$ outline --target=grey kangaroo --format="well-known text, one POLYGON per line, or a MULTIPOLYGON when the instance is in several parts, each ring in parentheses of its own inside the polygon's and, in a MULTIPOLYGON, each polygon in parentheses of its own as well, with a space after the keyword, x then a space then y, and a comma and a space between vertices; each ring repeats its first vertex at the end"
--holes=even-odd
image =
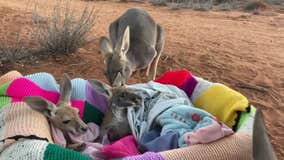
POLYGON ((100 37, 100 49, 103 54, 105 58, 106 68, 105 75, 107 79, 112 86, 121 86, 127 83, 133 72, 139 69, 143 69, 147 68, 146 76, 149 76, 150 69, 154 66, 154 73, 152 78, 155 79, 156 75, 158 62, 164 47, 164 32, 162 27, 154 21, 146 11, 142 9, 136 8, 131 8, 126 11, 123 15, 116 20, 110 24, 109 29, 110 40, 105 37, 100 37))
POLYGON ((264 123, 262 111, 259 108, 256 112, 255 116, 253 132, 253 156, 254 160, 275 160, 277 159, 273 148, 269 140, 266 129, 264 123))
POLYGON ((139 95, 135 94, 132 90, 124 86, 116 87, 112 87, 100 81, 93 79, 88 81, 96 91, 105 96, 108 98, 108 102, 109 108, 105 114, 100 130, 100 136, 102 139, 103 135, 107 134, 107 136, 110 141, 114 141, 119 139, 129 134, 131 134, 131 130, 128 122, 127 115, 127 108, 130 107, 137 107, 141 106, 141 103, 142 99, 139 95))
POLYGON ((71 107, 70 101, 71 95, 71 88, 72 90, 71 81, 66 73, 63 76, 62 82, 60 86, 60 91, 61 95, 59 101, 56 105, 49 101, 41 97, 35 96, 28 96, 24 98, 24 102, 25 102, 33 109, 41 113, 48 118, 49 121, 55 126, 62 130, 65 137, 67 141, 67 148, 74 149, 72 150, 80 151, 84 149, 85 145, 84 143, 72 144, 72 142, 70 142, 70 139, 67 134, 68 133, 70 132, 74 134, 81 134, 87 131, 88 127, 80 118, 79 115, 79 110, 76 108, 71 107))

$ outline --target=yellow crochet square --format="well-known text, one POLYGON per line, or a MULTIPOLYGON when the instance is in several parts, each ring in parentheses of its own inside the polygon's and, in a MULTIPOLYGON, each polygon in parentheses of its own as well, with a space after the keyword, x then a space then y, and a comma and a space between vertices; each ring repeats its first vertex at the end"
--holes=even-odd
POLYGON ((205 91, 193 102, 195 106, 204 109, 215 116, 220 120, 230 127, 232 128, 235 125, 237 116, 237 111, 243 111, 245 112, 248 105, 248 101, 247 98, 238 92, 222 84, 215 83, 205 91))

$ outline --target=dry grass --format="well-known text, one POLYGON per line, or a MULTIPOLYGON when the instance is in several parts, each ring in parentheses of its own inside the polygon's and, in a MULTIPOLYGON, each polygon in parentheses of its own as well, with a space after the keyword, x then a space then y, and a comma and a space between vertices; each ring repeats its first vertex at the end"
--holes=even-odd
POLYGON ((258 3, 261 3, 258 1, 252 1, 248 3, 247 3, 244 9, 248 11, 253 11, 257 9, 258 7, 258 3))
POLYGON ((156 6, 166 6, 168 2, 168 0, 150 0, 151 3, 156 6))
POLYGON ((211 10, 214 6, 215 5, 217 5, 217 9, 220 10, 226 11, 229 10, 233 10, 231 9, 235 8, 235 2, 238 0, 151 0, 150 2, 154 5, 160 5, 167 6, 172 9, 178 9, 187 8, 196 10, 205 11, 211 10))
POLYGON ((284 1, 282 0, 264 0, 266 3, 276 5, 284 5, 284 1))
POLYGON ((23 40, 21 38, 21 31, 19 30, 16 34, 16 39, 14 43, 10 44, 9 44, 4 40, 0 42, 0 66, 1 66, 8 63, 14 63, 24 58, 31 56, 34 52, 35 51, 31 51, 33 50, 28 48, 23 44, 23 40))
POLYGON ((83 11, 78 16, 73 14, 78 13, 73 10, 71 6, 71 0, 58 0, 56 5, 51 15, 48 19, 44 20, 47 22, 45 24, 39 23, 38 27, 39 37, 39 42, 41 49, 44 53, 51 54, 64 54, 73 53, 77 51, 80 47, 84 46, 87 42, 86 38, 95 24, 95 19, 96 19, 94 7, 89 7, 89 5, 86 5, 83 11))
POLYGON ((215 2, 218 6, 218 10, 225 11, 229 11, 235 8, 236 4, 235 5, 236 1, 237 0, 224 0, 220 1, 215 1, 215 2))
POLYGON ((284 7, 284 1, 282 0, 150 0, 150 2, 154 5, 158 5, 167 6, 172 9, 181 9, 186 8, 203 11, 207 11, 213 9, 215 10, 228 11, 235 9, 242 10, 250 11, 253 13, 259 12, 264 9, 270 7, 278 9, 283 9, 284 7))
POLYGON ((150 2, 154 5, 163 5, 167 6, 172 9, 190 8, 195 10, 199 10, 206 11, 212 9, 213 5, 213 0, 151 0, 150 2))
POLYGON ((194 10, 207 11, 213 8, 213 0, 194 0, 192 4, 192 6, 194 10))
POLYGON ((188 0, 171 0, 171 1, 166 3, 166 7, 167 6, 171 9, 175 9, 188 8, 192 8, 192 2, 188 0))
POLYGON ((38 43, 37 48, 32 48, 28 47, 29 39, 24 39, 21 33, 21 29, 16 33, 16 37, 10 38, 5 40, 5 37, 0 43, 0 65, 10 63, 14 63, 24 58, 28 58, 32 56, 63 54, 73 53, 83 46, 88 43, 87 36, 95 24, 95 12, 94 7, 90 7, 90 5, 86 5, 83 11, 78 12, 72 9, 71 0, 58 0, 52 11, 50 15, 40 15, 37 11, 37 7, 35 7, 34 11, 31 16, 31 19, 35 27, 33 27, 31 32, 35 39, 38 43))

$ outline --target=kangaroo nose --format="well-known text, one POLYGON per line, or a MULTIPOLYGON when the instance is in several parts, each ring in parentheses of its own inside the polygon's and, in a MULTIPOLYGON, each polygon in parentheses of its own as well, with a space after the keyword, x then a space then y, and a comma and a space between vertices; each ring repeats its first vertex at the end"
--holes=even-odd
POLYGON ((82 127, 81 130, 84 132, 88 131, 87 130, 87 126, 86 128, 82 127))
POLYGON ((108 140, 111 142, 116 140, 117 139, 117 135, 112 131, 108 131, 107 134, 108 140))

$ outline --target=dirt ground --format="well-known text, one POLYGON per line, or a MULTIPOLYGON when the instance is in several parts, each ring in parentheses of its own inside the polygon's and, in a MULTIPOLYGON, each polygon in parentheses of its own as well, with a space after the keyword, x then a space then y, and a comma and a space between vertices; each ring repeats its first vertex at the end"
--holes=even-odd
MULTIPOLYGON (((170 10, 165 7, 155 7, 148 3, 122 3, 102 1, 98 2, 92 2, 97 9, 97 22, 90 36, 94 41, 81 49, 76 53, 66 56, 59 56, 45 57, 33 60, 28 63, 7 64, 0 68, 0 75, 10 70, 17 70, 24 74, 39 72, 48 72, 54 74, 58 80, 63 72, 69 73, 70 77, 94 78, 105 80, 103 73, 104 66, 103 61, 98 49, 98 38, 103 35, 108 35, 108 25, 128 8, 133 7, 141 7, 147 10, 153 17, 153 18, 165 28, 166 36, 166 42, 164 52, 158 67, 158 76, 167 70, 176 69, 189 69, 194 75, 199 76, 214 82, 221 82, 239 91, 249 98, 250 102, 256 106, 262 108, 265 116, 265 120, 271 140, 279 158, 284 160, 284 65, 284 14, 279 12, 270 11, 269 14, 253 15, 249 13, 235 11, 229 12, 203 12, 188 10, 170 10), (239 87, 243 83, 262 88, 261 90, 239 87)), ((32 46, 37 43, 33 40, 31 14, 32 7, 26 0, 0 0, 0 33, 2 41, 11 42, 9 36, 13 36, 18 29, 22 28, 23 34, 26 44, 32 46)), ((145 78, 144 73, 136 73, 129 83, 144 82, 150 79, 145 78)), ((53 4, 55 4, 53 0, 40 2, 41 7, 48 11, 53 4)), ((86 2, 78 0, 74 2, 77 11, 82 10, 86 2)))

